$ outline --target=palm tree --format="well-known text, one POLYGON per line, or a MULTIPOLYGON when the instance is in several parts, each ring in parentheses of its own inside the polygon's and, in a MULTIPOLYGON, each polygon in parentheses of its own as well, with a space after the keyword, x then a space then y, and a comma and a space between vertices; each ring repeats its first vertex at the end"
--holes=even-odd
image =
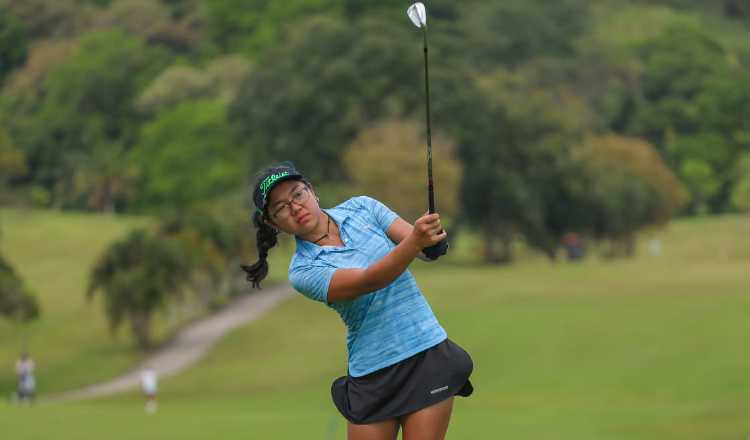
POLYGON ((139 347, 143 349, 152 347, 151 332, 151 318, 154 311, 166 308, 169 299, 182 296, 183 287, 189 278, 189 266, 178 245, 172 240, 165 239, 150 233, 143 229, 132 231, 124 240, 113 243, 103 254, 93 268, 90 277, 87 297, 90 301, 97 291, 101 291, 108 320, 113 331, 117 329, 124 320, 128 320, 133 334, 139 347))
POLYGON ((219 208, 214 208, 214 215, 209 215, 205 210, 194 208, 189 211, 183 211, 167 216, 159 228, 159 234, 181 243, 184 254, 189 258, 191 270, 191 287, 198 296, 202 306, 213 307, 221 305, 233 295, 242 291, 245 283, 240 266, 244 258, 243 250, 254 247, 248 241, 249 234, 239 234, 240 229, 233 219, 215 212, 219 208))

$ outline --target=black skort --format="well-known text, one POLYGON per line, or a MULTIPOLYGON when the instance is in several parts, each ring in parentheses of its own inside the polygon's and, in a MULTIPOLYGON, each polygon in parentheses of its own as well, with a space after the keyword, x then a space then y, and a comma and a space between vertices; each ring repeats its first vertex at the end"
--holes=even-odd
POLYGON ((396 418, 430 406, 455 395, 467 397, 473 393, 473 386, 469 380, 473 367, 473 361, 467 352, 447 338, 442 342, 426 350, 395 364, 361 377, 342 376, 333 382, 331 391, 334 403, 340 412, 346 419, 355 424, 369 424, 396 418))

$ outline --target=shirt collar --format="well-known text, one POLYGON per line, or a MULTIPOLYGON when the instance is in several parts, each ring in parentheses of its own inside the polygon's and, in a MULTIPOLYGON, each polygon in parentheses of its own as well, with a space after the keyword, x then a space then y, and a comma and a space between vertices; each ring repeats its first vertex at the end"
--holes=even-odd
MULTIPOLYGON (((295 236, 296 246, 297 252, 311 259, 316 258, 321 253, 327 249, 309 241, 300 239, 301 238, 295 236)), ((342 232, 344 223, 350 216, 350 211, 345 209, 331 208, 329 209, 323 209, 339 227, 340 234, 342 232)))

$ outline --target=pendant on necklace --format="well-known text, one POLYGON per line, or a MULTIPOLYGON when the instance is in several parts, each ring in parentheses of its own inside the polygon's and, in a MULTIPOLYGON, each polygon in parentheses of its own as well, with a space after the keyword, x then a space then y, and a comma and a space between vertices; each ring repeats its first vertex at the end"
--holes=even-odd
POLYGON ((322 236, 318 239, 312 242, 315 244, 319 243, 322 240, 328 237, 330 232, 330 226, 331 220, 329 215, 327 214, 326 214, 328 218, 327 228, 327 232, 322 236))

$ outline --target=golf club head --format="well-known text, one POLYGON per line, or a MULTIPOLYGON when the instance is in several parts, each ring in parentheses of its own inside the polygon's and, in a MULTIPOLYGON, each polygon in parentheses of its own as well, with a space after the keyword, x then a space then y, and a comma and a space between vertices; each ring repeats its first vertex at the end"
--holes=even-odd
POLYGON ((416 27, 420 28, 424 26, 426 28, 427 21, 427 17, 426 10, 424 4, 420 2, 416 2, 410 6, 407 10, 407 14, 410 19, 416 27))

